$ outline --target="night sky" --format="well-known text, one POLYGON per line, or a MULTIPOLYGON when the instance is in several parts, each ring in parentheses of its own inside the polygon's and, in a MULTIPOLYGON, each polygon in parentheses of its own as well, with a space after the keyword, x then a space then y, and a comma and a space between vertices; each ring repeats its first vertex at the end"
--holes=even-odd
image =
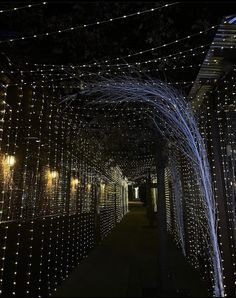
MULTIPOLYGON (((80 64, 106 60, 131 54, 167 43, 209 28, 210 26, 219 24, 223 16, 236 13, 236 5, 235 1, 208 2, 186 1, 151 13, 120 20, 109 23, 46 37, 0 45, 1 51, 7 53, 8 57, 18 65, 25 62, 36 63, 61 64, 80 64)), ((174 2, 143 2, 102 2, 54 1, 46 5, 33 8, 20 10, 13 13, 2 14, 0 20, 0 40, 54 31, 82 24, 87 24, 120 16, 160 6, 164 4, 174 2)), ((216 28, 203 35, 194 37, 174 45, 128 59, 127 62, 139 62, 174 53, 212 42, 216 28)), ((194 80, 199 68, 195 68, 184 71, 164 71, 160 74, 153 72, 152 76, 167 77, 173 80, 194 80)), ((200 64, 203 60, 205 55, 198 55, 194 58, 180 59, 174 62, 169 60, 157 67, 171 67, 176 64, 181 65, 200 64)), ((1 9, 24 6, 26 2, 6 2, 1 4, 1 9)), ((158 65, 149 65, 150 68, 154 68, 158 65)))

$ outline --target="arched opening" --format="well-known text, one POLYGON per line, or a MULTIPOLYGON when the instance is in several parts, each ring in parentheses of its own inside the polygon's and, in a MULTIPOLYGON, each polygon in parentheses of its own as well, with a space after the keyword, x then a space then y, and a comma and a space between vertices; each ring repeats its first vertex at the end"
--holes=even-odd
MULTIPOLYGON (((217 224, 215 200, 213 194, 210 169, 207 155, 206 146, 198 128, 198 125, 191 107, 184 99, 181 93, 161 82, 147 81, 139 81, 134 79, 128 78, 106 79, 90 85, 82 92, 83 96, 91 97, 93 100, 87 102, 87 106, 93 111, 100 106, 106 111, 105 119, 111 116, 109 111, 116 110, 115 115, 117 115, 120 106, 127 108, 131 105, 135 105, 142 109, 134 113, 135 117, 139 117, 143 114, 146 120, 158 133, 160 138, 164 139, 165 145, 161 150, 165 152, 169 167, 171 185, 173 192, 173 200, 176 219, 177 234, 183 254, 186 255, 185 247, 184 222, 183 207, 183 194, 178 165, 178 158, 184 160, 192 171, 193 177, 197 186, 199 205, 201 209, 193 209, 192 214, 200 224, 200 231, 198 231, 202 240, 202 245, 206 255, 211 264, 214 290, 214 295, 218 297, 224 296, 223 277, 219 246, 217 234, 217 224)), ((159 157, 160 165, 164 170, 163 163, 164 156, 159 157)), ((167 203, 159 202, 159 209, 167 203)), ((93 123, 99 119, 95 118, 89 120, 93 123)), ((139 175, 147 175, 147 172, 139 173, 139 175)), ((161 220, 166 222, 166 218, 162 216, 161 220)), ((116 131, 114 136, 118 139, 116 131)), ((164 213, 160 211, 159 217, 164 213)), ((150 171, 150 164, 149 169, 145 169, 150 171)))

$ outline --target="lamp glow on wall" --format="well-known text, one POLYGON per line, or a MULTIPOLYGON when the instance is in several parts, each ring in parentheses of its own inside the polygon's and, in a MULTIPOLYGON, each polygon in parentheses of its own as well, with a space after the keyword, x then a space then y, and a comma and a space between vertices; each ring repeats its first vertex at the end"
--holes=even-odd
POLYGON ((91 183, 88 183, 87 186, 87 192, 90 193, 91 189, 91 183))
POLYGON ((72 192, 76 191, 76 189, 79 184, 79 179, 77 178, 72 178, 71 183, 71 188, 72 192))
POLYGON ((106 184, 102 181, 101 180, 100 187, 100 191, 101 189, 100 196, 100 208, 103 208, 105 199, 105 190, 106 184))
POLYGON ((16 162, 16 160, 14 156, 12 155, 6 155, 3 157, 2 164, 2 168, 5 182, 9 182, 11 175, 10 175, 13 168, 16 162))
POLYGON ((105 189, 105 183, 101 183, 100 185, 102 193, 104 193, 105 189))
POLYGON ((48 170, 47 173, 47 185, 49 189, 51 188, 54 182, 56 182, 58 177, 59 177, 59 173, 57 171, 53 170, 48 170))
POLYGON ((138 199, 139 197, 139 187, 136 187, 134 188, 135 192, 135 199, 138 199))
POLYGON ((52 179, 56 179, 58 176, 58 172, 56 171, 51 171, 50 174, 52 179))
POLYGON ((15 157, 12 155, 7 155, 5 161, 6 159, 6 164, 11 168, 15 165, 16 161, 15 157))

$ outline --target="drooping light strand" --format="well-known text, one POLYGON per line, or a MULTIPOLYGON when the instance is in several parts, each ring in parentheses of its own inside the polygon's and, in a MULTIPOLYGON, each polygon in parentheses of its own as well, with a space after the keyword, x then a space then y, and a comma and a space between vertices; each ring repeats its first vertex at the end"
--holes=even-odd
POLYGON ((153 47, 153 48, 137 52, 133 54, 125 55, 127 56, 118 57, 108 60, 101 62, 99 63, 107 63, 111 61, 117 61, 122 60, 136 56, 145 54, 146 53, 161 49, 161 48, 165 48, 169 46, 170 45, 176 44, 184 40, 187 40, 193 37, 198 36, 204 34, 205 34, 210 31, 216 28, 217 28, 218 25, 214 25, 210 27, 210 28, 203 31, 202 30, 198 32, 191 35, 186 36, 182 38, 174 40, 174 41, 164 44, 161 45, 157 47, 153 47))
MULTIPOLYGON (((202 51, 199 53, 192 53, 194 50, 201 49, 210 45, 211 44, 205 44, 197 47, 191 48, 187 50, 183 51, 179 51, 168 55, 161 56, 151 60, 142 61, 138 62, 122 63, 112 64, 108 64, 108 62, 110 62, 114 60, 114 59, 110 60, 106 60, 106 62, 103 61, 91 63, 90 64, 74 65, 66 64, 62 65, 50 64, 36 64, 38 63, 31 64, 26 62, 25 64, 28 66, 47 67, 51 69, 51 70, 55 68, 58 69, 64 69, 69 68, 73 69, 78 68, 91 68, 96 66, 97 67, 109 67, 113 66, 117 67, 127 65, 140 65, 155 62, 161 61, 164 59, 168 58, 172 58, 175 60, 179 56, 184 57, 182 58, 189 57, 186 55, 182 55, 188 52, 190 52, 190 56, 193 56, 202 54, 206 53, 206 51, 202 51)), ((211 49, 212 52, 215 49, 211 49)), ((155 51, 150 49, 149 49, 151 51, 155 51)), ((115 60, 117 59, 119 58, 115 58, 115 60)))
POLYGON ((0 43, 10 43, 22 40, 26 40, 33 39, 41 37, 45 37, 72 31, 86 28, 112 22, 117 20, 126 19, 130 17, 153 12, 161 9, 167 7, 178 4, 180 2, 176 2, 174 3, 166 4, 160 7, 153 8, 143 11, 141 11, 134 13, 122 16, 114 18, 107 19, 109 20, 98 21, 91 23, 80 25, 75 26, 51 32, 36 34, 28 36, 23 36, 18 38, 14 38, 0 41, 0 43))
POLYGON ((11 12, 13 12, 21 10, 31 8, 35 8, 33 7, 45 5, 47 4, 47 2, 43 2, 41 3, 29 4, 24 6, 11 8, 11 9, 0 10, 0 14, 11 12))
POLYGON ((171 70, 172 71, 183 71, 187 71, 193 69, 198 69, 202 65, 200 64, 194 64, 192 65, 184 65, 177 67, 179 66, 174 65, 171 67, 154 68, 148 69, 141 69, 134 67, 133 68, 129 67, 125 69, 125 68, 109 69, 103 71, 93 72, 87 72, 85 71, 77 73, 76 71, 62 71, 61 73, 57 73, 46 70, 40 70, 37 72, 33 72, 29 71, 35 81, 35 83, 41 82, 43 83, 47 82, 51 82, 71 80, 78 80, 78 78, 87 77, 98 77, 101 75, 120 74, 145 73, 155 72, 158 73, 167 71, 171 70), (41 81, 40 78, 44 78, 41 81))
MULTIPOLYGON (((36 69, 24 70, 14 70, 10 71, 0 70, 1 75, 2 74, 16 74, 14 73, 30 74, 57 73, 58 77, 59 76, 59 72, 63 72, 67 71, 69 73, 77 73, 79 67, 81 66, 73 65, 48 65, 49 68, 46 68, 47 65, 38 65, 34 64, 33 67, 36 67, 36 69)), ((128 63, 120 64, 106 65, 102 65, 102 70, 100 70, 106 72, 106 68, 114 69, 131 68, 137 66, 146 65, 150 63, 156 63, 160 61, 161 60, 165 60, 162 62, 167 62, 168 57, 172 58, 172 55, 168 55, 170 56, 165 56, 151 60, 144 61, 142 62, 128 63)), ((185 58, 191 56, 203 55, 203 54, 207 52, 208 51, 202 51, 198 53, 193 53, 189 55, 183 55, 178 58, 185 58)), ((173 56, 173 60, 177 60, 177 56, 173 56)), ((87 72, 85 71, 87 70, 83 70, 82 74, 87 72)), ((97 65, 97 67, 101 66, 101 65, 97 65)), ((92 67, 87 67, 90 68, 92 67)))
POLYGON ((162 61, 164 60, 164 63, 166 60, 164 59, 171 58, 175 60, 178 58, 184 58, 192 56, 194 57, 195 56, 204 54, 208 51, 204 50, 198 53, 192 52, 197 49, 202 49, 205 47, 209 46, 211 44, 206 44, 198 47, 187 49, 189 50, 182 51, 175 53, 167 55, 160 57, 158 57, 154 59, 138 62, 128 64, 130 65, 134 64, 135 65, 140 65, 162 61), (184 54, 187 53, 190 52, 190 54, 186 55, 184 54))
MULTIPOLYGON (((54 89, 52 88, 59 89, 76 89, 80 90, 81 88, 81 84, 67 85, 53 85, 45 84, 45 85, 39 82, 36 84, 38 82, 31 82, 33 83, 27 82, 24 83, 15 83, 7 85, 9 86, 19 86, 23 85, 24 86, 29 85, 33 87, 42 86, 46 89, 54 89)), ((174 82, 168 82, 164 83, 160 82, 160 85, 190 85, 194 83, 194 81, 178 81, 174 82)), ((48 83, 50 82, 52 83, 56 80, 49 80, 44 82, 44 83, 48 83)), ((89 85, 84 84, 83 87, 84 88, 85 88, 89 85)), ((156 83, 153 83, 153 85, 156 85, 156 83)), ((61 81, 60 79, 59 81, 61 81)))

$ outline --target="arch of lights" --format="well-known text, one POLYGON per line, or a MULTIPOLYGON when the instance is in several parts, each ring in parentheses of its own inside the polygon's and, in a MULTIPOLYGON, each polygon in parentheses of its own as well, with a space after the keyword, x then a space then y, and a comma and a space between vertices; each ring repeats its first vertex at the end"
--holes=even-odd
MULTIPOLYGON (((217 223, 215 202, 207 153, 203 138, 200 134, 197 123, 191 108, 183 98, 177 91, 162 83, 155 82, 155 87, 152 81, 139 82, 138 80, 127 78, 105 79, 89 86, 82 93, 88 96, 94 95, 98 98, 90 103, 95 104, 114 104, 118 105, 124 102, 129 103, 133 102, 144 103, 148 103, 149 107, 145 112, 150 118, 156 128, 168 141, 171 146, 177 149, 178 153, 182 155, 182 158, 189 162, 196 182, 198 193, 198 206, 201 210, 192 210, 200 224, 201 236, 203 238, 205 251, 212 267, 212 279, 214 290, 214 296, 219 297, 224 296, 224 292, 222 268, 217 232, 217 223)), ((184 253, 184 236, 182 208, 182 192, 179 185, 173 185, 173 199, 175 203, 176 215, 178 229, 177 233, 184 253)), ((171 163, 170 167, 172 174, 172 178, 178 171, 171 157, 170 156, 171 163)), ((174 184, 180 181, 173 180, 174 184)))

